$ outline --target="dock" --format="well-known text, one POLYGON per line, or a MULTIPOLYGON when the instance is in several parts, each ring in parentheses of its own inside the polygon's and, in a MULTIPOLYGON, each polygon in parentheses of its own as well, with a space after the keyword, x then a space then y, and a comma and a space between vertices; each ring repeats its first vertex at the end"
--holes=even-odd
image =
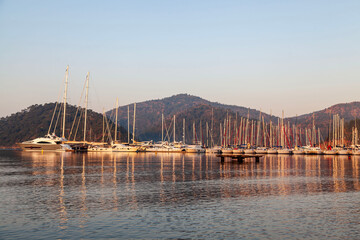
POLYGON ((222 158, 221 159, 222 164, 225 160, 225 158, 231 158, 233 160, 237 160, 239 164, 240 163, 243 163, 245 158, 255 158, 255 161, 258 162, 260 161, 260 157, 262 157, 265 155, 255 154, 219 154, 215 156, 222 158))

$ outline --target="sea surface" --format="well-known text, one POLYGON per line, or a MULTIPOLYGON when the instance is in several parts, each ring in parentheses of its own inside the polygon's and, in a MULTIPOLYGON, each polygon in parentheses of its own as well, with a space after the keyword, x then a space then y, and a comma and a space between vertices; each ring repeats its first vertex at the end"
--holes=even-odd
POLYGON ((222 164, 215 155, 172 153, 51 153, 11 151, 0 151, 0 239, 90 239, 99 238, 144 239, 173 238, 190 239, 360 239, 360 157, 334 156, 265 156, 257 163, 250 159, 241 164, 227 160, 222 164))

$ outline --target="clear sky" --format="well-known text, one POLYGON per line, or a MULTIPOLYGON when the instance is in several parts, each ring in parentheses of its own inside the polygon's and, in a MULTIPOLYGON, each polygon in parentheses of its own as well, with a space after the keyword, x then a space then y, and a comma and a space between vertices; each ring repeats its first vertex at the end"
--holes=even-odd
POLYGON ((333 104, 360 100, 360 1, 304 0, 269 0, 225 1, 198 0, 90 1, 0 0, 0 118, 27 108, 31 105, 57 101, 63 81, 66 66, 70 65, 69 88, 69 102, 77 105, 85 80, 86 72, 90 70, 90 108, 100 112, 114 107, 117 96, 121 105, 166 97, 180 93, 187 93, 213 101, 259 109, 280 116, 282 109, 289 117, 327 108, 333 104))

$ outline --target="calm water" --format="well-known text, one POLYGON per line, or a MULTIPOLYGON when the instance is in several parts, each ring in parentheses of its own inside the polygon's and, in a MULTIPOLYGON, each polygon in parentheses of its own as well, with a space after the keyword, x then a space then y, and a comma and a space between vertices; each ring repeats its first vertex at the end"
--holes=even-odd
POLYGON ((242 164, 231 162, 220 163, 214 155, 157 154, 148 153, 128 154, 118 153, 114 154, 98 153, 77 154, 71 153, 31 153, 16 151, 0 151, 0 239, 44 239, 113 238, 191 238, 202 239, 206 238, 233 239, 360 239, 360 157, 320 156, 267 156, 258 163, 249 160, 242 164))

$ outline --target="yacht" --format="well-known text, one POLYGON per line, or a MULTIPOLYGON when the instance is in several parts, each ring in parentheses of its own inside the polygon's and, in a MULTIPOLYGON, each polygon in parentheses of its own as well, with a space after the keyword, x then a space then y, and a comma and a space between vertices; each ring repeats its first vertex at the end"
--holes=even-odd
POLYGON ((20 143, 18 143, 22 150, 29 151, 72 151, 72 148, 68 145, 63 142, 67 140, 66 139, 58 137, 54 134, 48 134, 43 137, 38 138, 20 143))

